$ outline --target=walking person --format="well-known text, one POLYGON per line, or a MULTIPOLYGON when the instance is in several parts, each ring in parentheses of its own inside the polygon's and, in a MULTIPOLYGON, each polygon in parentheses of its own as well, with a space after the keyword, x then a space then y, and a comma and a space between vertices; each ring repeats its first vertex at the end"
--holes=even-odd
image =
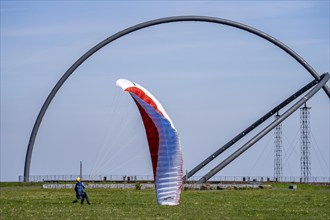
POLYGON ((73 201, 73 203, 75 203, 79 201, 80 199, 81 203, 82 204, 83 204, 85 199, 86 199, 87 204, 90 205, 90 202, 87 194, 85 190, 85 186, 83 182, 82 183, 80 177, 77 177, 76 180, 76 184, 74 190, 75 188, 76 196, 76 200, 73 201))

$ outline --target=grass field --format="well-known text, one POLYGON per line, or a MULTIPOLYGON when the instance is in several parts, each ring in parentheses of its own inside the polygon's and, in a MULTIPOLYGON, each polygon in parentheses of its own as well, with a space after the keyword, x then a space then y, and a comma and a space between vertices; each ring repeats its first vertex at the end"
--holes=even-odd
POLYGON ((154 190, 150 189, 144 190, 110 189, 88 189, 88 193, 92 204, 89 206, 85 204, 72 203, 75 195, 72 189, 41 189, 41 186, 37 184, 27 185, 15 185, 0 183, 1 189, 0 218, 3 219, 330 219, 330 186, 322 186, 298 185, 298 190, 288 190, 288 185, 284 184, 273 186, 273 189, 226 190, 203 190, 205 191, 191 190, 183 191, 180 205, 171 207, 167 206, 158 206, 156 200, 154 190))

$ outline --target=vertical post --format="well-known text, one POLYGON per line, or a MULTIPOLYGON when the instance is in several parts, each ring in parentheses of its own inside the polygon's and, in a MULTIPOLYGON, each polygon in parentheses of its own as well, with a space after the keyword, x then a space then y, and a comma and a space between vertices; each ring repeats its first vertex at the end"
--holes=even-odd
POLYGON ((80 161, 80 179, 82 179, 82 161, 80 161))

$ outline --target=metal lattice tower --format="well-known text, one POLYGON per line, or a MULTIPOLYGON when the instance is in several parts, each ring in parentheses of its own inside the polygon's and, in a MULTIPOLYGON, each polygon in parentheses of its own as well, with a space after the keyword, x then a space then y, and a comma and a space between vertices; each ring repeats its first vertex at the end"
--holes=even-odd
POLYGON ((310 182, 311 174, 311 163, 310 142, 310 111, 311 107, 307 107, 305 103, 305 107, 300 108, 300 132, 301 152, 300 162, 301 166, 301 181, 304 182, 310 182))
MULTIPOLYGON (((282 125, 281 123, 275 127, 274 132, 274 179, 277 181, 281 181, 282 179, 283 174, 282 170, 282 125)), ((278 112, 275 116, 275 120, 279 118, 280 116, 278 112)))

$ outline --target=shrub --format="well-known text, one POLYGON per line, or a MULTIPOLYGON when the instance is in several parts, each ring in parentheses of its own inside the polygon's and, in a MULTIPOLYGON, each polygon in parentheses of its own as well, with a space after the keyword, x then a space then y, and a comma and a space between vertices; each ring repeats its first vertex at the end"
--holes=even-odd
POLYGON ((141 190, 141 186, 140 182, 136 182, 135 185, 135 189, 137 190, 141 190))

